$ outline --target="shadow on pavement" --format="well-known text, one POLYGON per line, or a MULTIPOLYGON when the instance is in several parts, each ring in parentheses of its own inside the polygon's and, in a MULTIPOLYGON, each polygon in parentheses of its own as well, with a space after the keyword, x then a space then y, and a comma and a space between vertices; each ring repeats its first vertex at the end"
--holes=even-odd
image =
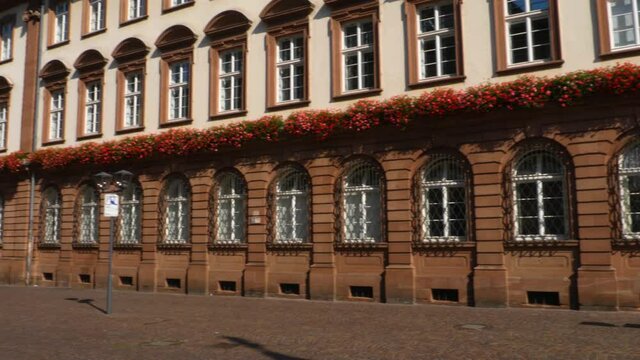
POLYGON ((303 358, 295 357, 286 355, 272 351, 266 348, 262 345, 258 343, 255 343, 245 339, 236 337, 224 336, 224 338, 232 342, 252 349, 261 353, 266 356, 270 357, 271 359, 278 360, 306 360, 303 358))
POLYGON ((103 309, 97 306, 93 303, 95 301, 92 299, 87 299, 69 298, 65 298, 65 300, 71 301, 75 301, 78 303, 83 304, 87 304, 93 308, 105 314, 106 314, 106 310, 103 309))

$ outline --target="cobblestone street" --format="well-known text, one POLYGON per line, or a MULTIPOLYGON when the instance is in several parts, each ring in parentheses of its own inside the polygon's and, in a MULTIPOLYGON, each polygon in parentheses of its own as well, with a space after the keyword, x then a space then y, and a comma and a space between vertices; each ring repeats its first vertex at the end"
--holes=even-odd
POLYGON ((114 296, 114 315, 108 316, 103 313, 105 295, 103 290, 78 290, 11 287, 0 287, 0 359, 14 360, 27 359, 275 359, 640 359, 640 312, 598 312, 539 309, 498 309, 419 305, 401 305, 244 298, 238 297, 214 297, 118 292, 114 296))

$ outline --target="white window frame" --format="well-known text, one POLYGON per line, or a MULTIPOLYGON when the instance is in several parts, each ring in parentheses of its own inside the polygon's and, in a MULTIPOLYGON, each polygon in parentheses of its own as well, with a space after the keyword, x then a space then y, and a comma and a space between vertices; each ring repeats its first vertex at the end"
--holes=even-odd
POLYGON ((219 76, 218 83, 220 95, 219 104, 219 109, 220 113, 237 111, 242 109, 244 100, 243 95, 245 83, 243 76, 244 62, 244 52, 242 48, 237 47, 220 52, 219 57, 219 76), (228 88, 230 92, 229 100, 225 94, 225 88, 223 84, 225 80, 228 80, 230 85, 228 88), (230 71, 225 71, 224 66, 228 63, 232 64, 230 71), (228 62, 224 61, 225 56, 231 55, 231 60, 228 62), (225 106, 227 100, 231 101, 229 107, 225 106), (236 99, 238 99, 238 103, 236 104, 236 99))
POLYGON ((85 114, 84 135, 91 135, 100 133, 100 127, 102 108, 102 85, 99 80, 90 82, 85 85, 85 94, 86 98, 85 107, 85 114))
POLYGON ((1 26, 0 33, 1 50, 0 51, 0 61, 4 61, 12 59, 13 56, 12 51, 13 43, 12 45, 13 39, 14 25, 12 21, 6 21, 0 25, 1 26))
POLYGON ((7 149, 7 131, 8 115, 9 107, 7 102, 0 102, 0 149, 7 149))
POLYGON ((47 244, 58 244, 60 241, 60 217, 62 208, 60 194, 55 188, 50 187, 43 193, 43 201, 45 201, 44 212, 44 227, 42 243, 47 244))
POLYGON ((441 43, 443 38, 447 38, 452 37, 454 41, 454 51, 456 50, 457 44, 457 40, 455 36, 456 32, 455 5, 452 0, 435 3, 430 3, 419 6, 416 10, 417 24, 417 41, 419 72, 420 80, 424 80, 451 77, 457 75, 457 51, 454 61, 456 68, 455 72, 450 74, 443 74, 442 47, 441 43), (423 43, 432 39, 435 40, 435 45, 437 76, 427 76, 425 68, 427 64, 423 43), (422 24, 421 11, 428 8, 434 8, 434 14, 435 30, 422 32, 422 24), (440 20, 440 12, 442 6, 452 6, 453 27, 449 28, 442 28, 440 20))
MULTIPOLYGON (((342 205, 341 213, 342 221, 342 231, 345 243, 373 243, 380 242, 383 236, 382 231, 383 228, 380 223, 382 219, 382 176, 372 163, 362 162, 352 166, 348 172, 344 175, 342 180, 343 184, 342 205), (349 234, 348 231, 348 199, 352 194, 360 197, 359 202, 355 205, 361 208, 362 218, 357 219, 361 226, 360 234, 349 234), (370 179, 373 185, 367 184, 349 184, 347 179, 356 171, 369 171, 371 176, 376 177, 370 179), (366 205, 368 196, 372 196, 376 200, 374 205, 378 207, 377 212, 380 216, 376 218, 369 219, 371 213, 375 214, 376 210, 370 210, 366 205), (374 236, 367 236, 370 228, 368 224, 377 224, 379 233, 374 236), (378 182, 377 186, 374 182, 378 182)), ((373 230, 377 225, 373 225, 373 230)))
MULTIPOLYGON (((525 11, 519 14, 509 15, 508 10, 508 0, 504 0, 505 37, 506 37, 507 64, 514 67, 533 64, 544 63, 550 61, 553 56, 552 54, 553 48, 552 29, 551 18, 548 10, 530 10, 531 0, 525 0, 525 11), (525 20, 527 40, 528 60, 529 61, 514 63, 512 57, 513 57, 511 45, 510 23, 521 22, 525 20), (532 22, 543 18, 547 18, 549 35, 549 45, 550 51, 549 58, 545 59, 534 59, 533 33, 532 22)), ((548 6, 551 7, 551 0, 548 0, 548 6)))
POLYGON ((614 20, 612 14, 612 7, 613 5, 611 1, 607 0, 606 3, 608 23, 609 25, 609 37, 612 51, 618 51, 636 47, 640 46, 640 5, 638 0, 632 0, 632 13, 634 26, 635 38, 636 42, 633 44, 622 46, 615 46, 614 27, 614 20))
POLYGON ((181 5, 192 2, 194 0, 171 0, 171 7, 173 7, 181 5))
POLYGON ((348 93, 362 91, 371 89, 375 87, 376 79, 376 57, 375 48, 376 44, 375 25, 374 20, 371 16, 352 21, 348 21, 341 24, 341 58, 342 63, 341 70, 342 88, 343 92, 348 93), (347 68, 347 57, 356 53, 358 59, 357 61, 358 73, 357 77, 359 86, 355 89, 348 89, 347 68), (370 53, 373 55, 373 72, 371 75, 373 79, 372 87, 365 87, 364 84, 364 55, 370 53), (345 40, 345 28, 353 25, 357 25, 357 45, 353 47, 347 48, 345 40), (362 44, 362 26, 367 23, 371 23, 372 32, 371 34, 372 40, 371 44, 362 44))
POLYGON ((122 244, 139 244, 141 239, 142 195, 142 191, 140 187, 137 183, 133 182, 123 191, 120 207, 120 235, 119 242, 122 244))
POLYGON ((63 135, 65 103, 65 95, 64 90, 56 90, 51 92, 50 96, 51 100, 49 112, 49 135, 48 141, 62 140, 64 138, 63 135), (55 104, 58 103, 58 106, 55 104))
POLYGON ((168 120, 170 121, 187 119, 189 115, 190 99, 190 84, 191 68, 189 60, 184 60, 173 63, 169 65, 169 74, 168 84, 169 82, 168 95, 169 101, 167 105, 169 113, 168 120), (174 73, 178 72, 178 80, 174 82, 174 73), (173 96, 174 90, 177 94, 177 96, 173 96), (177 105, 177 114, 175 105, 177 105))
POLYGON ((294 169, 284 170, 282 175, 277 180, 275 186, 274 204, 275 208, 275 243, 304 243, 308 241, 309 237, 309 182, 306 175, 301 171, 294 169), (292 236, 285 236, 280 229, 290 225, 292 236), (303 223, 297 223, 296 212, 302 212, 303 223), (289 206, 283 207, 280 205, 282 200, 290 200, 289 206), (282 189, 282 185, 292 185, 290 190, 286 190, 282 189))
POLYGON ((468 232, 468 218, 467 213, 468 209, 466 181, 463 168, 459 161, 452 157, 447 155, 435 157, 424 169, 421 174, 421 190, 422 242, 459 242, 467 240, 468 232), (450 227, 449 200, 449 191, 454 188, 462 188, 464 195, 463 199, 465 210, 464 216, 465 224, 465 236, 452 236, 450 227), (429 203, 427 193, 429 189, 438 189, 442 191, 442 204, 444 232, 444 236, 432 236, 429 232, 429 203), (433 181, 427 181, 426 176, 427 172, 435 166, 445 162, 457 167, 462 177, 459 179, 450 179, 449 173, 450 167, 444 165, 444 175, 441 180, 433 181))
POLYGON ((69 2, 65 0, 61 2, 57 2, 54 9, 55 17, 55 25, 54 44, 63 42, 69 40, 69 2))
POLYGON ((81 195, 81 201, 79 218, 80 234, 78 241, 82 244, 94 244, 98 242, 99 238, 99 207, 100 197, 95 188, 88 186, 83 189, 81 195))
POLYGON ((225 173, 219 177, 216 198, 216 219, 216 237, 214 242, 221 244, 237 244, 246 242, 246 212, 247 190, 242 179, 239 175, 232 173, 225 173), (221 225, 222 219, 222 208, 228 204, 229 210, 229 233, 225 234, 221 225))
POLYGON ((88 32, 90 33, 98 31, 105 29, 106 12, 105 10, 106 0, 89 0, 89 21, 88 32))
POLYGON ((296 102, 304 99, 305 87, 304 79, 305 77, 305 43, 303 33, 289 36, 280 38, 277 39, 277 58, 276 65, 277 87, 278 94, 277 92, 278 103, 296 102), (288 89, 282 88, 283 80, 281 76, 281 70, 289 69, 288 89), (289 60, 282 60, 281 55, 283 50, 281 45, 287 41, 290 45, 289 49, 285 49, 289 54, 289 60), (295 82, 297 69, 301 69, 303 82, 301 87, 296 87, 295 82), (303 43, 300 48, 300 57, 296 57, 296 49, 295 42, 299 40, 303 43), (302 92, 299 97, 296 97, 296 90, 301 88, 302 92), (288 92, 288 99, 284 99, 283 95, 285 91, 288 92))
POLYGON ((167 185, 167 191, 165 196, 164 232, 164 244, 188 244, 190 237, 189 217, 190 215, 190 193, 189 186, 186 180, 178 179, 171 179, 167 185), (172 204, 177 204, 178 224, 172 223, 170 217, 170 209, 172 204), (174 238, 169 238, 174 232, 177 236, 174 238))
POLYGON ((135 128, 141 126, 142 106, 142 97, 144 89, 144 74, 140 71, 136 71, 125 74, 124 78, 125 82, 124 86, 123 117, 124 121, 123 128, 135 128), (133 86, 133 90, 131 90, 131 83, 133 86))
POLYGON ((569 231, 567 190, 566 179, 566 168, 560 161, 563 171, 559 174, 545 174, 541 172, 542 167, 543 155, 554 156, 552 153, 541 150, 533 150, 522 155, 515 161, 511 176, 513 184, 512 189, 514 232, 516 241, 550 241, 567 240, 569 231), (545 234, 544 211, 544 204, 543 183, 561 181, 562 185, 563 222, 565 234, 545 234), (536 185, 536 194, 538 214, 538 234, 534 235, 524 235, 520 234, 519 229, 518 196, 517 185, 523 183, 532 183, 533 181, 536 185), (527 157, 533 155, 537 156, 536 161, 536 174, 518 175, 517 170, 518 165, 527 157))
POLYGON ((146 15, 146 0, 128 0, 127 20, 132 20, 140 18, 146 15))

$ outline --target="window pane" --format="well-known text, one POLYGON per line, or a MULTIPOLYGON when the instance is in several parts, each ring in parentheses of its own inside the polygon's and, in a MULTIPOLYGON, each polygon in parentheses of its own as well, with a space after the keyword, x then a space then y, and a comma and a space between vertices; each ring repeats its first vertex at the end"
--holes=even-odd
POLYGON ((511 15, 525 12, 526 10, 526 0, 508 0, 507 3, 507 11, 509 15, 511 15))
POLYGON ((427 32, 432 31, 436 29, 435 20, 435 11, 433 7, 423 8, 420 12, 420 24, 421 32, 427 32))

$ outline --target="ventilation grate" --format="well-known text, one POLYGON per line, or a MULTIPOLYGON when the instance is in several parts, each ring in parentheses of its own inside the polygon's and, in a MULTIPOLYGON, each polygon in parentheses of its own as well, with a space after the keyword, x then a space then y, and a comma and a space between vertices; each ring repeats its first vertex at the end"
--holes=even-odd
POLYGON ((373 299, 373 287, 367 286, 351 286, 350 289, 351 297, 356 298, 364 298, 373 299))
POLYGON ((459 293, 457 289, 432 289, 432 297, 433 301, 459 302, 459 293))
POLYGON ((527 291, 528 304, 539 305, 547 305, 558 306, 560 305, 559 294, 558 292, 547 292, 531 291, 527 291))

